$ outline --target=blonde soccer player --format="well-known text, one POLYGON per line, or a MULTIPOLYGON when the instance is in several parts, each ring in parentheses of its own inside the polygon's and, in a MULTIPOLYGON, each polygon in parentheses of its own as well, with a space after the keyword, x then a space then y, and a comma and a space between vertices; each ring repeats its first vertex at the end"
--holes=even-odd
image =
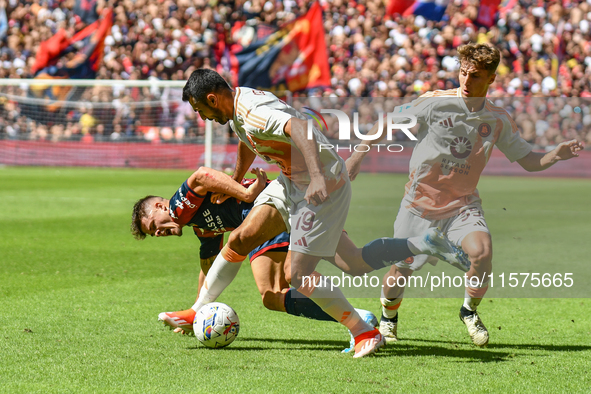
MULTIPOLYGON (((542 171, 559 161, 574 158, 583 147, 581 143, 575 140, 564 142, 548 153, 533 152, 530 144, 520 137, 516 124, 507 112, 486 99, 489 86, 494 82, 500 58, 499 49, 486 44, 468 44, 458 47, 460 88, 426 93, 411 103, 397 108, 397 113, 415 116, 419 126, 416 144, 409 165, 410 175, 394 226, 394 236, 399 237, 410 237, 421 233, 432 226, 442 228, 452 242, 461 247, 469 255, 471 267, 467 274, 468 278, 478 278, 468 283, 479 285, 465 288, 464 302, 460 310, 460 318, 467 328, 472 341, 476 346, 485 346, 489 340, 489 334, 476 310, 488 288, 488 276, 492 271, 492 243, 477 187, 480 176, 495 146, 512 162, 516 162, 528 171, 542 171)), ((397 262, 383 279, 382 312, 380 330, 387 342, 397 341, 398 310, 403 299, 404 287, 397 285, 407 283, 398 277, 407 278, 428 263, 436 264, 436 260, 429 256, 415 256, 411 263, 397 262)), ((356 152, 347 162, 351 179, 357 176, 361 162, 366 153, 356 152)))

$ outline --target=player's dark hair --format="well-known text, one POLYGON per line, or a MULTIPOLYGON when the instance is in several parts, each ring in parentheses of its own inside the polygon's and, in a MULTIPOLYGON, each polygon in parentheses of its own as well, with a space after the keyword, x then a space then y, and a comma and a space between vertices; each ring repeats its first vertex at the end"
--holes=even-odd
POLYGON ((161 198, 160 196, 149 195, 137 201, 134 205, 132 215, 131 232, 135 239, 142 240, 146 238, 146 233, 142 232, 141 225, 142 219, 148 215, 148 211, 151 200, 155 198, 161 198))
POLYGON ((486 70, 494 74, 500 62, 501 55, 499 50, 495 47, 491 45, 482 43, 481 44, 473 43, 469 43, 459 47, 457 51, 460 63, 469 63, 486 70))
POLYGON ((232 90, 228 84, 216 71, 209 69, 196 69, 190 76, 183 89, 182 101, 188 101, 191 96, 199 103, 205 103, 207 95, 211 93, 216 93, 225 90, 232 90))

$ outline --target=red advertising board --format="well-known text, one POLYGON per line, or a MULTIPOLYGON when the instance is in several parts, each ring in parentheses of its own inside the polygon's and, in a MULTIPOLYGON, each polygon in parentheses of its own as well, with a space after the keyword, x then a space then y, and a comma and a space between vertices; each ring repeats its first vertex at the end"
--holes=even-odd
MULTIPOLYGON (((204 146, 200 144, 148 143, 125 143, 97 142, 89 143, 69 141, 60 142, 36 141, 0 140, 0 164, 11 165, 56 166, 128 167, 134 168, 189 169, 195 169, 204 164, 204 146)), ((558 163, 547 170, 536 173, 528 173, 516 163, 512 163, 499 151, 495 149, 484 171, 484 175, 506 175, 560 177, 591 177, 591 151, 582 151, 577 159, 558 163)), ((362 171, 378 173, 407 173, 412 148, 405 148, 402 152, 373 151, 368 154, 362 165, 362 171)), ((217 167, 234 168, 237 145, 216 145, 213 149, 213 161, 217 167)), ((254 164, 269 171, 277 171, 276 167, 268 164, 257 158, 254 164)), ((346 158, 351 154, 340 150, 339 154, 346 158)))

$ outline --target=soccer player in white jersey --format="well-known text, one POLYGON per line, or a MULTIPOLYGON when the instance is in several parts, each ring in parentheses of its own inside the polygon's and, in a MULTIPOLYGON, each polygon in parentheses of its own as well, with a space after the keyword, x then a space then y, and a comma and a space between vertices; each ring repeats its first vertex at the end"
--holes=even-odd
MULTIPOLYGON (((200 289, 203 284, 214 260, 223 248, 223 234, 240 226, 252 208, 255 200, 268 182, 264 171, 255 168, 252 172, 256 174, 256 179, 245 179, 239 184, 226 175, 210 168, 201 167, 184 182, 169 200, 157 196, 149 195, 136 202, 133 209, 131 231, 136 239, 143 239, 148 235, 159 237, 182 236, 184 226, 191 226, 201 243, 200 248, 201 271, 199 275, 200 289), (223 193, 232 197, 218 204, 214 193, 223 193)), ((284 232, 253 249, 249 255, 252 273, 266 308, 312 319, 326 321, 336 321, 311 300, 298 293, 286 283, 284 266, 289 244, 289 234, 284 232)), ((352 275, 361 275, 374 270, 362 259, 362 249, 357 248, 343 231, 337 249, 337 255, 330 261, 343 271, 352 275)), ((159 318, 165 325, 185 333, 193 332, 193 322, 197 311, 192 308, 186 310, 160 313, 159 318)), ((433 250, 432 246, 421 242, 426 237, 418 237, 417 241, 400 239, 400 243, 409 242, 420 247, 420 254, 434 252, 437 256, 442 250, 433 250)), ((375 327, 379 322, 374 314, 369 311, 355 309, 364 321, 375 327)), ((216 279, 210 278, 210 287, 218 287, 214 292, 207 290, 207 302, 215 302, 218 290, 223 290, 216 279)), ((354 337, 350 346, 345 352, 354 352, 354 337)), ((237 271, 233 268, 240 267, 240 263, 231 263, 232 273, 237 271)), ((225 276, 225 282, 231 283, 232 276, 225 276)), ((212 269, 220 275, 219 266, 212 269)), ((400 255, 399 258, 408 258, 412 255, 400 255)), ((448 240, 444 243, 451 245, 448 240)))
MULTIPOLYGON (((240 139, 237 161, 233 179, 240 182, 257 155, 267 162, 278 165, 282 172, 257 198, 251 212, 239 227, 233 231, 208 273, 198 299, 192 309, 197 310, 201 306, 217 296, 235 275, 239 266, 249 252, 267 240, 285 231, 290 232, 290 244, 285 266, 286 279, 301 293, 311 299, 333 318, 347 327, 355 338, 355 358, 371 354, 384 344, 382 335, 370 325, 363 321, 339 289, 314 269, 321 258, 333 258, 344 226, 349 207, 351 191, 347 169, 343 160, 334 151, 320 150, 318 144, 328 142, 316 128, 312 139, 307 139, 307 122, 303 115, 268 92, 242 87, 232 90, 224 79, 213 70, 201 69, 193 72, 183 90, 183 100, 189 101, 193 108, 204 119, 214 120, 222 125, 228 122, 240 139)), ((425 239, 430 246, 426 245, 422 237, 413 240, 393 240, 386 245, 379 240, 363 248, 363 260, 374 269, 386 266, 380 256, 385 252, 403 255, 415 255, 419 253, 418 243, 440 255, 436 250, 443 250, 448 261, 461 262, 467 269, 468 259, 444 237, 435 233, 429 233, 425 239)))
MULTIPOLYGON (((192 73, 183 91, 183 100, 189 101, 193 108, 204 119, 214 120, 222 125, 228 123, 240 139, 236 167, 232 178, 240 182, 257 155, 267 162, 278 165, 282 171, 281 175, 266 188, 256 201, 252 211, 240 227, 232 232, 228 242, 211 267, 241 262, 254 247, 287 229, 291 236, 289 259, 291 258, 290 282, 301 293, 313 300, 328 314, 348 328, 355 337, 355 357, 361 357, 376 352, 384 343, 381 333, 363 321, 339 289, 320 285, 325 278, 314 270, 322 256, 334 256, 348 212, 351 195, 350 183, 344 161, 336 154, 326 150, 319 154, 318 143, 325 141, 324 136, 315 129, 314 139, 307 139, 307 123, 304 116, 268 92, 242 87, 232 90, 224 79, 213 70, 201 69, 192 73), (304 282, 304 276, 312 279, 304 282)), ((210 285, 206 277, 205 288, 210 285)))
MULTIPOLYGON (((500 60, 500 50, 485 44, 468 44, 458 48, 460 66, 459 75, 460 87, 456 89, 428 92, 408 105, 399 106, 395 111, 416 116, 419 127, 416 144, 409 165, 409 180, 394 226, 394 236, 409 237, 420 233, 430 227, 439 227, 446 232, 450 240, 463 248, 470 258, 471 267, 467 274, 468 278, 479 278, 478 287, 465 287, 465 299, 460 311, 460 318, 466 325, 474 345, 483 346, 488 343, 489 335, 476 310, 488 287, 487 275, 492 272, 492 243, 476 186, 495 144, 511 162, 517 161, 526 171, 541 171, 560 161, 577 157, 583 145, 575 140, 564 142, 548 153, 532 152, 532 146, 520 137, 515 122, 504 109, 496 106, 486 99, 488 89, 495 79, 495 72, 500 60)), ((407 278, 428 262, 433 264, 437 261, 428 256, 416 256, 410 261, 396 263, 384 277, 380 329, 387 343, 397 341, 398 309, 403 297, 404 287, 395 286, 405 281, 391 280, 403 276, 407 278)), ((351 180, 357 176, 361 161, 366 153, 357 152, 346 162, 351 180)))

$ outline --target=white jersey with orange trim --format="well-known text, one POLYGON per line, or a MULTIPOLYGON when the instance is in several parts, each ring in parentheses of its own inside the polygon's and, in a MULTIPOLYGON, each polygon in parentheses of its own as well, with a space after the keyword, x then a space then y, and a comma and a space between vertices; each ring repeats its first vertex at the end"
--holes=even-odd
POLYGON ((461 208, 476 202, 481 203, 476 187, 481 174, 491 155, 494 144, 498 147, 511 162, 521 159, 532 150, 532 146, 520 137, 515 122, 505 110, 486 100, 483 108, 476 112, 470 112, 458 88, 449 90, 428 92, 409 104, 396 108, 400 113, 416 115, 419 127, 417 144, 414 149, 409 166, 409 178, 402 204, 414 214, 429 220, 436 220, 448 218, 458 214, 461 208))
MULTIPOLYGON (((239 138, 243 142, 255 153, 264 160, 269 163, 278 165, 285 176, 295 183, 304 187, 310 183, 310 177, 303 156, 291 138, 285 134, 284 129, 286 123, 293 117, 306 120, 305 116, 269 92, 239 86, 235 91, 234 116, 230 122, 230 126, 239 138)), ((346 169, 343 159, 332 150, 320 149, 320 144, 328 144, 328 140, 317 129, 313 128, 323 172, 327 181, 327 187, 329 192, 339 187, 344 181, 346 169)))

